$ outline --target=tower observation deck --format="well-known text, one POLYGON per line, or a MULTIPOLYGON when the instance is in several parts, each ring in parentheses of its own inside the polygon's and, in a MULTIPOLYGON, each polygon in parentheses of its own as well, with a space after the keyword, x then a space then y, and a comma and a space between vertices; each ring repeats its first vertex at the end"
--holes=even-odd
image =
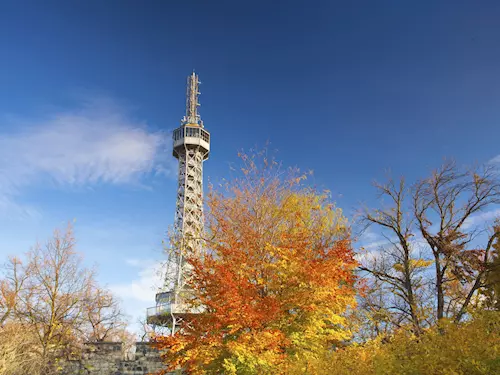
POLYGON ((185 256, 187 252, 201 253, 202 249, 202 236, 204 228, 203 217, 203 162, 208 159, 210 148, 210 135, 205 129, 198 111, 199 104, 198 100, 200 80, 194 72, 187 78, 186 113, 181 122, 181 126, 173 131, 173 156, 178 159, 178 179, 174 231, 176 240, 173 248, 169 253, 165 273, 164 287, 156 294, 156 306, 147 310, 147 324, 169 327, 173 335, 182 319, 189 315, 201 312, 193 310, 185 301, 189 296, 189 291, 186 287, 186 278, 189 273, 189 265, 185 261, 185 256))

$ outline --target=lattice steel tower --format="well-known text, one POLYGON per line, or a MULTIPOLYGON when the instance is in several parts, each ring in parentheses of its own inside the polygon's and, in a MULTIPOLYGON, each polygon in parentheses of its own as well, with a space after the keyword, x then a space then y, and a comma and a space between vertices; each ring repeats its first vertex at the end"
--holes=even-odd
POLYGON ((178 181, 174 231, 177 240, 169 254, 165 271, 165 281, 163 287, 156 296, 156 307, 148 309, 147 318, 149 324, 170 327, 173 335, 180 321, 188 314, 199 313, 189 308, 185 302, 190 292, 185 288, 186 276, 189 272, 188 265, 183 259, 187 251, 200 252, 204 225, 203 220, 203 162, 208 159, 210 148, 210 134, 204 129, 203 122, 198 112, 199 103, 198 99, 200 82, 198 76, 193 72, 187 79, 186 115, 181 119, 181 126, 173 132, 173 156, 178 159, 178 181))

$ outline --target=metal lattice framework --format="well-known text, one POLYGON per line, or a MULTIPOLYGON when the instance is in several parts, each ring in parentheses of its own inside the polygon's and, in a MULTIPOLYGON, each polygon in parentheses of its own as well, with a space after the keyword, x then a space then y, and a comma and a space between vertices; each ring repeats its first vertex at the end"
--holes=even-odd
POLYGON ((175 232, 183 235, 182 241, 184 246, 193 251, 199 251, 200 247, 199 238, 203 230, 203 162, 205 158, 205 150, 199 147, 195 148, 188 148, 178 151, 179 167, 178 178, 177 201, 175 219, 175 232))
POLYGON ((164 285, 162 289, 156 296, 156 306, 148 310, 148 322, 153 325, 165 326, 170 328, 172 334, 174 334, 178 325, 186 315, 200 312, 188 307, 186 303, 189 293, 185 286, 190 271, 189 266, 184 259, 187 252, 200 254, 202 247, 202 237, 204 225, 203 214, 203 161, 208 158, 210 149, 210 134, 205 130, 198 111, 199 79, 194 72, 188 79, 187 86, 186 115, 181 121, 181 126, 173 132, 173 154, 178 160, 178 181, 173 245, 168 252, 168 259, 165 266, 164 285))

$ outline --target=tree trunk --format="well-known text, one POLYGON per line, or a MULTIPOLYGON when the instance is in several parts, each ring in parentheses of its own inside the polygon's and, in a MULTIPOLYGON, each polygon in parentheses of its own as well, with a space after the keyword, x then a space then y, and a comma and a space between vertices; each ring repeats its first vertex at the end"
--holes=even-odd
POLYGON ((435 254, 436 279, 437 306, 437 321, 441 320, 444 316, 444 301, 443 280, 444 276, 441 269, 440 262, 439 254, 435 254))

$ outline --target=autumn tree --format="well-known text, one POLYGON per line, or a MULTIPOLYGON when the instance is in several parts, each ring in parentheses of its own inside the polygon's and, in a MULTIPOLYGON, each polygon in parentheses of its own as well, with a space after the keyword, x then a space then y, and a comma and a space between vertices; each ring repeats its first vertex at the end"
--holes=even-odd
MULTIPOLYGON (((95 277, 95 272, 83 266, 81 257, 76 251, 72 228, 69 225, 64 234, 56 230, 52 239, 43 246, 37 245, 25 254, 24 258, 10 258, 3 270, 3 275, 0 281, 1 291, 1 314, 4 331, 16 327, 21 331, 30 333, 30 353, 36 356, 45 367, 54 363, 56 359, 64 357, 78 350, 82 342, 90 340, 104 340, 120 334, 125 330, 125 322, 116 300, 108 291, 98 286, 95 277)), ((48 374, 49 370, 45 368, 43 373, 48 374)))
MULTIPOLYGON (((387 183, 375 185, 379 193, 380 202, 377 208, 363 210, 362 223, 370 225, 383 239, 378 247, 369 252, 360 252, 362 276, 367 276, 368 284, 371 288, 361 304, 373 319, 370 323, 376 326, 398 328, 409 323, 417 334, 425 327, 431 326, 445 317, 459 322, 477 302, 480 294, 487 286, 486 279, 492 258, 491 253, 495 240, 500 234, 498 225, 489 231, 474 225, 474 220, 482 213, 500 202, 500 184, 496 171, 489 166, 465 170, 458 168, 454 162, 446 162, 429 176, 408 187, 402 179, 397 183, 390 179, 387 183)), ((485 224, 486 229, 492 225, 485 224)))
MULTIPOLYGON (((415 235, 414 218, 408 210, 408 189, 403 178, 397 183, 390 178, 386 184, 375 184, 381 203, 381 207, 374 209, 365 208, 362 213, 362 222, 367 226, 375 227, 385 240, 375 249, 375 253, 361 252, 361 263, 359 269, 371 276, 368 290, 364 297, 363 303, 364 307, 371 315, 368 324, 377 327, 382 324, 391 328, 411 325, 414 331, 418 334, 426 324, 426 302, 425 298, 426 288, 423 272, 432 263, 422 257, 414 242, 415 235)), ((381 333, 378 328, 376 333, 381 333)))
POLYGON ((19 294, 23 287, 28 274, 23 268, 21 260, 16 257, 9 257, 7 262, 4 265, 4 277, 0 279, 0 326, 2 326, 8 319, 12 317, 15 311, 16 305, 19 299, 19 294))
POLYGON ((483 306, 488 309, 500 310, 500 221, 498 221, 494 227, 494 232, 499 234, 495 237, 495 242, 491 245, 492 249, 489 259, 487 259, 486 274, 484 282, 484 289, 482 295, 484 299, 483 306))
POLYGON ((50 374, 47 365, 40 356, 33 352, 33 348, 37 346, 38 339, 34 331, 25 325, 14 322, 10 322, 0 326, 0 375, 23 375, 30 374, 35 375, 50 374))
POLYGON ((499 235, 497 229, 488 235, 483 245, 474 245, 479 233, 476 227, 471 224, 472 216, 500 203, 500 184, 496 170, 490 166, 465 170, 458 168, 454 162, 447 162, 429 177, 421 180, 415 185, 413 193, 413 213, 419 233, 428 245, 433 258, 434 277, 436 302, 436 319, 447 317, 458 322, 463 318, 473 299, 484 285, 489 256, 494 239, 499 235))
POLYGON ((189 374, 284 374, 299 362, 307 373, 307 363, 332 346, 350 338, 344 314, 347 308, 355 305, 354 277, 353 272, 356 265, 352 253, 347 222, 340 210, 332 204, 326 192, 320 193, 303 185, 304 176, 294 171, 282 174, 276 162, 267 160, 264 153, 253 157, 241 156, 243 161, 242 176, 216 190, 211 189, 207 199, 206 251, 202 257, 187 254, 187 260, 192 266, 189 284, 195 298, 191 303, 203 306, 204 312, 184 321, 184 325, 172 336, 156 337, 156 346, 165 351, 162 357, 170 370, 181 367, 189 374))
POLYGON ((82 305, 82 313, 83 325, 82 330, 85 336, 86 341, 96 342, 101 341, 119 341, 127 327, 127 322, 120 307, 119 302, 111 292, 96 285, 89 285, 84 294, 84 302, 82 305))
POLYGON ((40 344, 40 355, 45 358, 58 349, 67 348, 69 343, 74 343, 74 338, 78 336, 78 331, 83 323, 84 299, 89 286, 93 283, 94 275, 92 271, 81 266, 81 260, 75 251, 75 241, 70 227, 65 233, 55 232, 53 239, 44 246, 37 245, 27 253, 27 278, 25 287, 21 291, 19 301, 16 305, 16 314, 19 320, 27 324, 37 333, 40 344))

